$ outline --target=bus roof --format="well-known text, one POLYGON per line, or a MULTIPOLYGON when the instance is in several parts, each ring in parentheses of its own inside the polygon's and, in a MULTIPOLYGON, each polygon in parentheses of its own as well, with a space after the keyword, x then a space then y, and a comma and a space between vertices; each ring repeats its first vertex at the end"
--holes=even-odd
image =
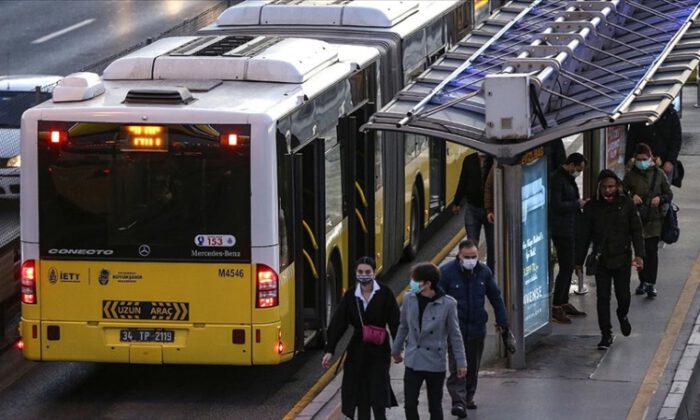
POLYGON ((140 106, 156 112, 158 107, 169 113, 179 110, 193 113, 215 111, 249 114, 264 114, 274 119, 287 114, 305 100, 312 98, 378 58, 378 51, 371 47, 331 44, 320 41, 304 39, 284 39, 274 45, 284 49, 288 54, 277 55, 277 60, 269 60, 269 73, 265 75, 262 65, 257 72, 253 71, 255 58, 235 56, 160 55, 165 47, 183 52, 182 45, 194 45, 190 41, 203 37, 179 37, 164 39, 115 61, 106 69, 104 75, 105 93, 84 101, 56 103, 48 101, 38 106, 44 110, 55 109, 66 111, 73 109, 85 117, 88 110, 95 115, 105 112, 138 112, 133 109, 140 106), (303 80, 278 80, 279 69, 289 69, 300 54, 311 55, 301 47, 316 47, 324 60, 324 64, 314 66, 313 70, 302 74, 303 80), (193 97, 188 101, 179 96, 182 92, 193 97), (176 66, 172 63, 171 58, 177 58, 176 66), (248 72, 241 72, 241 68, 247 68, 248 72))
POLYGON ((243 2, 229 8, 222 13, 214 24, 207 27, 202 31, 214 31, 245 26, 259 27, 272 26, 283 27, 322 26, 332 30, 361 30, 379 32, 393 32, 402 37, 411 33, 436 17, 445 13, 464 0, 418 1, 339 0, 253 0, 243 2))

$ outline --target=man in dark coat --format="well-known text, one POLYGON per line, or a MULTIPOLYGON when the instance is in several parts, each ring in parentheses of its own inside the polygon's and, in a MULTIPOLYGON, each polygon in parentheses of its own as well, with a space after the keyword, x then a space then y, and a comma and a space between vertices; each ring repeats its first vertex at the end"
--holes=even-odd
POLYGON ((633 200, 622 193, 622 182, 613 171, 607 169, 600 172, 598 179, 598 193, 596 199, 590 201, 584 206, 578 227, 576 247, 576 268, 581 269, 591 242, 594 242, 592 255, 596 255, 598 262, 595 276, 597 291, 597 305, 598 321, 602 336, 597 348, 603 350, 609 348, 614 340, 610 318, 610 303, 611 283, 614 282, 615 292, 618 304, 617 315, 623 335, 628 337, 631 332, 631 327, 628 316, 631 297, 630 288, 631 265, 640 271, 643 267, 643 260, 645 253, 641 221, 633 200), (631 245, 633 245, 635 256, 633 260, 631 245))
POLYGON ((566 158, 562 165, 555 170, 550 179, 550 206, 549 223, 552 240, 556 251, 559 269, 555 282, 553 297, 552 318, 556 321, 567 324, 572 323, 568 316, 586 316, 585 312, 580 311, 569 303, 569 289, 574 268, 574 251, 577 219, 587 200, 581 199, 575 179, 584 171, 587 161, 581 153, 573 153, 566 158))
POLYGON ((481 227, 484 227, 486 237, 487 257, 487 265, 494 271, 494 257, 493 253, 494 239, 494 223, 488 221, 484 202, 485 184, 489 173, 493 165, 493 159, 480 152, 468 155, 464 160, 458 185, 452 205, 453 214, 459 214, 461 203, 465 199, 465 227, 468 238, 473 240, 478 244, 480 240, 481 227))
POLYGON ((487 297, 494 310, 497 324, 504 334, 508 334, 508 325, 505 306, 499 289, 488 266, 478 261, 479 254, 477 243, 468 239, 460 242, 456 259, 441 266, 442 279, 441 283, 445 292, 457 300, 460 328, 467 356, 467 364, 468 368, 466 378, 459 378, 457 368, 451 349, 448 349, 448 360, 450 375, 447 381, 447 388, 452 400, 452 414, 462 418, 466 417, 466 409, 475 409, 474 395, 477 387, 478 373, 485 340, 488 315, 485 309, 485 301, 487 297))
POLYGON ((631 124, 628 132, 625 156, 625 161, 628 162, 633 158, 636 146, 640 143, 646 143, 651 149, 654 155, 660 158, 662 162, 661 167, 668 177, 669 181, 673 179, 673 172, 676 167, 678 158, 682 144, 682 132, 680 118, 678 114, 673 106, 669 106, 656 123, 649 125, 642 123, 631 124))

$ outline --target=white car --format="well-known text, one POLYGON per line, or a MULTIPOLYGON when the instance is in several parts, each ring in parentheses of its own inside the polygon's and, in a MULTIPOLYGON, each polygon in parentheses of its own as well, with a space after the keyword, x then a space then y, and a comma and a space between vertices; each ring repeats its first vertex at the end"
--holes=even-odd
POLYGON ((0 76, 0 198, 19 199, 20 151, 20 123, 23 112, 32 107, 51 98, 53 89, 62 77, 50 75, 20 75, 16 76, 0 76))

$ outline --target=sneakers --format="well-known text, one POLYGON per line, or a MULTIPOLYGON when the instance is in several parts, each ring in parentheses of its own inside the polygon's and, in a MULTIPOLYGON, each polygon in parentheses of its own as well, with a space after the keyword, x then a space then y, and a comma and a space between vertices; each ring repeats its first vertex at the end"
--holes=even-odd
POLYGON ((627 316, 623 317, 625 318, 619 318, 620 326, 622 334, 626 337, 630 335, 631 333, 631 325, 627 316))
POLYGON ((467 418, 467 413, 464 407, 460 405, 456 405, 452 407, 451 414, 461 419, 467 418))
POLYGON ((568 317, 563 307, 564 306, 553 306, 552 309, 552 319, 557 322, 564 324, 571 324, 572 322, 570 318, 568 318, 568 317))
POLYGON ((565 314, 568 316, 587 316, 586 312, 581 311, 576 308, 576 307, 569 303, 567 303, 560 306, 564 309, 565 314))
POLYGON ((603 334, 601 340, 598 344, 598 349, 601 350, 606 350, 611 346, 614 341, 615 337, 613 334, 603 334))
POLYGON ((468 400, 466 408, 469 410, 477 409, 477 406, 473 400, 469 401, 468 400))
POLYGON ((644 291, 646 292, 647 296, 647 298, 652 299, 656 297, 657 297, 657 291, 654 286, 653 284, 647 284, 644 291))
POLYGON ((645 292, 645 284, 644 282, 640 282, 639 286, 635 289, 635 294, 638 295, 643 295, 645 292))

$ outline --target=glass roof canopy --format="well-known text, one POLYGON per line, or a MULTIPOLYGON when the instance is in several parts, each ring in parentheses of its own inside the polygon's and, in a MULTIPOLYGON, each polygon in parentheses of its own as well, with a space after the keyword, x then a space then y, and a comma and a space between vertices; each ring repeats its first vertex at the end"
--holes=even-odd
MULTIPOLYGON (((486 152, 500 158, 512 158, 530 149, 554 139, 592 129, 632 122, 654 122, 671 103, 700 61, 700 6, 697 0, 617 0, 604 1, 515 0, 502 8, 429 68, 412 84, 405 88, 387 105, 373 116, 362 129, 401 131, 443 138, 486 152), (533 115, 528 139, 515 140, 491 138, 486 134, 487 110, 482 87, 485 79, 498 74, 513 74, 528 73, 530 83, 529 102, 533 115)), ((505 97, 495 100, 506 105, 511 98, 505 97)))

